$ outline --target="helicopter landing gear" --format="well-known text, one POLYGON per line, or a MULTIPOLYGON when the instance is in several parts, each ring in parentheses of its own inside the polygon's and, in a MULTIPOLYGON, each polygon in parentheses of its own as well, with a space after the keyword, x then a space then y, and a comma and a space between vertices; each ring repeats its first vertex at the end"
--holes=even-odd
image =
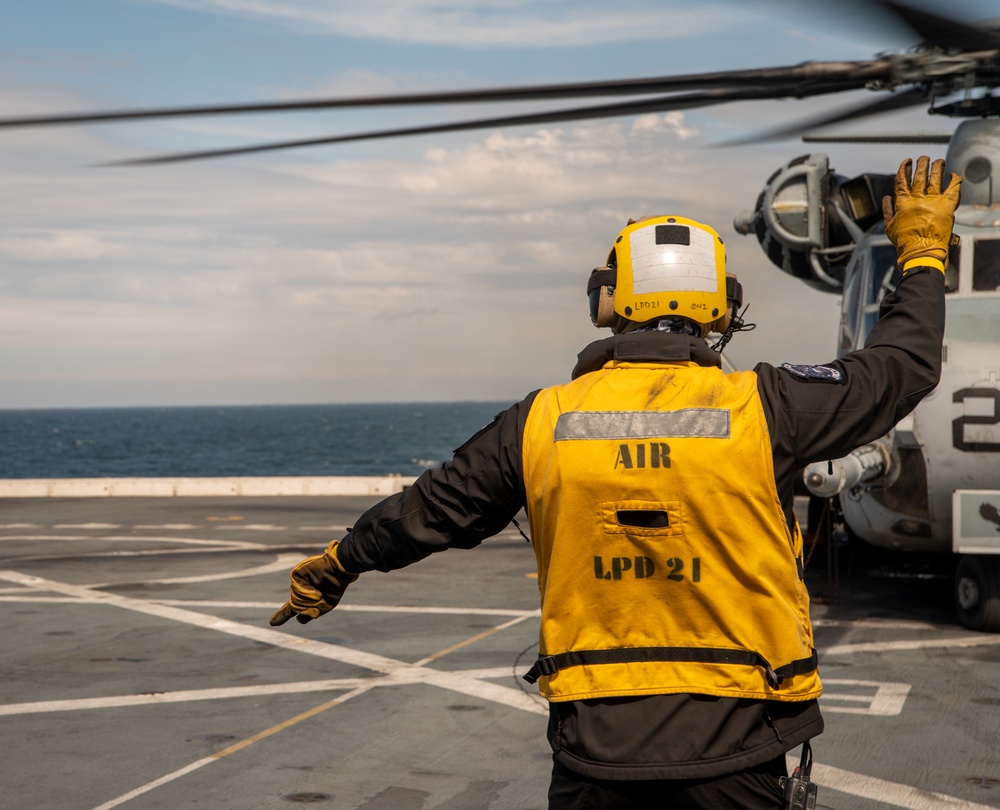
POLYGON ((956 606, 960 622, 963 626, 973 630, 985 632, 1000 632, 1000 555, 960 555, 955 577, 955 594, 956 606))

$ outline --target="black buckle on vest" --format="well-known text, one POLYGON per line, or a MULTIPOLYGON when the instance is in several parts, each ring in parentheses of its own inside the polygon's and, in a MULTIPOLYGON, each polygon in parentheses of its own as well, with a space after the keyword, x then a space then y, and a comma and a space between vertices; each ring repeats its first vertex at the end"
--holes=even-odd
POLYGON ((818 656, 814 648, 809 657, 793 661, 776 669, 761 655, 754 651, 737 649, 680 647, 642 647, 599 650, 578 650, 540 657, 523 677, 528 683, 535 684, 540 676, 551 676, 563 668, 584 665, 597 665, 618 663, 657 662, 690 662, 761 667, 769 687, 779 689, 784 680, 816 670, 818 665, 818 656))
POLYGON ((522 678, 532 684, 536 683, 539 677, 544 676, 550 676, 556 673, 559 668, 555 656, 549 656, 539 657, 535 663, 527 673, 522 678))
POLYGON ((816 649, 812 648, 810 656, 806 658, 796 660, 789 663, 768 674, 767 676, 770 682, 770 675, 774 674, 779 683, 773 688, 778 688, 782 680, 814 671, 818 668, 818 655, 816 649))

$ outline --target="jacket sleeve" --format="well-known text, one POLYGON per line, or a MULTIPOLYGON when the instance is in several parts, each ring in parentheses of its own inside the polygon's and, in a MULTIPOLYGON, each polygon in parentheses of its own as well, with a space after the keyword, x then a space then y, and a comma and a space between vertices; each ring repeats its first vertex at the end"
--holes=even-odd
POLYGON ((347 570, 356 573, 372 570, 387 571, 397 569, 449 548, 471 548, 505 528, 525 503, 521 456, 524 425, 536 392, 495 417, 493 421, 456 450, 453 459, 436 469, 426 471, 407 489, 383 500, 361 516, 339 546, 338 558, 347 570))
POLYGON ((941 374, 941 350, 945 325, 944 276, 937 270, 925 268, 908 272, 895 291, 884 298, 879 319, 869 335, 864 348, 825 365, 840 372, 840 381, 819 380, 798 376, 788 369, 765 364, 757 365, 758 383, 774 450, 775 474, 781 489, 782 479, 811 462, 842 457, 864 444, 884 435, 936 386, 941 374))

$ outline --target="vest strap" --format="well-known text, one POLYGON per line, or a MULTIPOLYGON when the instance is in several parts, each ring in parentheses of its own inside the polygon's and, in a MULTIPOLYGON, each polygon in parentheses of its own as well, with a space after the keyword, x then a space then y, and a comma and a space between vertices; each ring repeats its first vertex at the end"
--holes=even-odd
POLYGON ((597 650, 572 651, 540 657, 523 677, 528 683, 535 684, 540 676, 550 676, 562 669, 575 666, 620 663, 676 662, 742 665, 762 667, 770 687, 777 689, 784 679, 814 671, 818 666, 818 656, 815 648, 809 657, 793 661, 776 669, 759 653, 747 650, 718 648, 680 647, 640 647, 597 650))

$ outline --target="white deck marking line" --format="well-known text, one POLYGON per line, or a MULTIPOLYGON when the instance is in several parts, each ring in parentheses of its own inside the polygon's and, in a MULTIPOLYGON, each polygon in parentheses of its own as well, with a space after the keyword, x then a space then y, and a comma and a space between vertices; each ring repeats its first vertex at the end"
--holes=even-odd
MULTIPOLYGON (((874 801, 912 810, 997 810, 995 805, 985 805, 916 787, 860 774, 816 762, 813 767, 812 778, 818 785, 874 801)), ((798 750, 795 755, 786 758, 790 773, 799 763, 798 750)))
POLYGON ((867 618, 855 620, 837 620, 821 618, 812 620, 812 626, 816 628, 823 627, 844 627, 894 630, 939 630, 943 629, 940 625, 936 625, 926 622, 867 618))
POLYGON ((0 589, 0 602, 56 604, 64 604, 71 603, 81 605, 88 605, 87 601, 77 597, 60 596, 56 597, 50 596, 26 596, 7 595, 15 593, 14 589, 0 589))
MULTIPOLYGON (((272 695, 342 690, 384 683, 385 678, 347 678, 235 687, 228 687, 146 693, 99 697, 29 702, 0 705, 0 716, 115 708, 124 708, 138 706, 272 695)), ((399 682, 393 679, 392 684, 399 682)))
POLYGON ((98 806, 91 810, 110 810, 135 798, 203 767, 217 761, 215 758, 209 757, 198 760, 171 773, 167 774, 140 787, 132 790, 98 806))
POLYGON ((198 524, 186 523, 177 523, 173 524, 169 523, 167 524, 138 524, 133 526, 134 529, 149 530, 190 530, 198 528, 198 524))
MULTIPOLYGON (((152 557, 166 557, 174 555, 216 555, 237 552, 245 552, 256 553, 265 552, 269 554, 276 553, 265 547, 255 545, 229 544, 224 546, 220 543, 213 546, 189 548, 134 550, 120 550, 100 552, 94 552, 72 553, 73 558, 79 560, 112 559, 152 557)), ((20 556, 8 561, 19 564, 26 561, 51 560, 54 555, 50 554, 35 554, 37 555, 20 556)), ((295 557, 301 558, 301 554, 296 554, 295 557)))
POLYGON ((530 616, 530 615, 520 616, 503 623, 450 646, 420 660, 415 662, 414 666, 421 667, 445 656, 454 651, 481 640, 522 622, 530 616))
MULTIPOLYGON (((479 616, 540 617, 539 609, 529 610, 408 606, 382 605, 354 605, 341 603, 337 609, 338 613, 353 612, 479 616)), ((278 606, 277 601, 264 602, 244 601, 174 599, 149 599, 148 601, 171 606, 202 608, 251 608, 274 612, 278 606)), ((0 588, 0 602, 71 603, 85 605, 94 603, 83 598, 66 596, 33 596, 34 590, 27 588, 0 588)))
MULTIPOLYGON (((516 674, 512 666, 503 666, 501 667, 479 668, 460 670, 466 677, 480 679, 490 679, 506 677, 514 677, 516 674)), ((538 700, 544 700, 538 694, 538 700)), ((525 663, 525 672, 527 667, 525 663)))
POLYGON ((13 582, 43 591, 59 593, 167 619, 267 644, 288 650, 313 655, 389 675, 407 672, 408 678, 470 696, 539 714, 547 714, 547 710, 538 706, 523 691, 489 682, 470 679, 462 674, 422 667, 345 646, 334 645, 294 636, 286 632, 234 622, 219 617, 148 601, 90 589, 86 587, 50 580, 9 570, 0 570, 0 579, 13 582))
MULTIPOLYGON (((45 541, 86 542, 91 541, 114 542, 162 542, 223 548, 214 550, 273 550, 277 547, 246 540, 232 540, 220 538, 202 538, 148 535, 142 536, 120 535, 31 535, 10 535, 0 537, 0 541, 45 541)), ((94 554, 114 554, 120 552, 94 552, 94 554)), ((164 549, 163 552, 176 552, 176 549, 164 549)))
POLYGON ((194 548, 183 548, 131 550, 120 549, 115 551, 87 553, 78 556, 88 559, 106 557, 118 558, 181 555, 208 554, 220 554, 243 551, 256 552, 270 550, 255 544, 227 543, 221 541, 216 543, 194 548))
POLYGON ((300 526, 295 529, 298 531, 321 531, 330 532, 331 535, 342 536, 341 537, 347 533, 347 525, 333 526, 310 526, 300 526))
POLYGON ((94 522, 89 523, 81 523, 75 524, 71 523, 55 524, 51 525, 53 529, 118 529, 123 528, 122 524, 94 522))
MULTIPOLYGON (((412 684, 426 681, 412 671, 401 671, 390 675, 379 677, 331 679, 235 687, 223 687, 165 692, 155 692, 85 698, 0 704, 0 716, 123 708, 139 706, 274 695, 346 690, 363 686, 367 688, 412 684)), ((471 678, 490 678, 513 677, 511 667, 455 671, 471 678)))
MULTIPOLYGON (((48 542, 53 541, 80 542, 98 540, 107 540, 112 538, 103 537, 98 535, 67 535, 63 534, 57 535, 29 534, 11 535, 0 536, 0 541, 44 541, 48 542)), ((148 539, 161 539, 159 538, 135 537, 123 538, 118 539, 127 539, 136 541, 140 541, 148 539)), ((220 540, 219 543, 226 542, 220 540)), ((175 540, 178 538, 169 538, 175 540)))
POLYGON ((889 650, 898 651, 959 647, 959 648, 1000 644, 1000 636, 983 634, 978 636, 974 636, 920 640, 909 640, 874 642, 840 645, 829 647, 819 651, 820 661, 825 657, 831 655, 842 655, 867 652, 880 652, 889 650))
MULTIPOLYGON (((413 673, 400 672, 392 676, 357 678, 330 679, 235 687, 223 687, 163 692, 153 692, 99 697, 13 703, 0 705, 0 716, 12 716, 28 714, 122 708, 138 706, 272 695, 347 690, 363 686, 369 687, 394 686, 417 682, 423 679, 407 676, 413 673)), ((460 670, 467 677, 480 679, 514 677, 511 667, 494 668, 460 670)))
MULTIPOLYGON (((540 617, 540 609, 523 610, 513 609, 436 607, 432 606, 367 605, 347 604, 342 602, 337 608, 337 612, 365 612, 457 615, 505 616, 516 617, 540 617)), ((166 605, 200 607, 219 607, 250 608, 274 611, 277 607, 276 602, 207 600, 183 599, 157 599, 152 600, 166 605)))
POLYGON ((184 776, 207 765, 211 764, 258 741, 329 709, 368 691, 371 686, 361 686, 346 694, 304 712, 290 719, 239 742, 208 757, 199 760, 93 808, 91 810, 109 810, 137 797, 184 776))
POLYGON ((824 693, 821 699, 824 712, 844 713, 886 717, 899 715, 911 688, 911 684, 898 682, 885 682, 845 679, 823 679, 824 693), (858 686, 875 689, 874 694, 845 694, 829 693, 825 690, 825 686, 858 686), (861 708, 833 705, 829 705, 828 701, 867 703, 867 707, 861 708))
MULTIPOLYGON (((417 681, 544 716, 548 714, 547 707, 537 703, 521 690, 471 678, 466 674, 417 667, 385 657, 346 647, 330 645, 308 639, 298 639, 283 632, 241 624, 183 609, 89 589, 8 570, 0 570, 0 579, 43 590, 57 592, 273 645, 277 647, 354 665, 390 675, 405 673, 417 681)), ((812 773, 816 783, 838 791, 914 810, 997 810, 986 806, 828 766, 816 765, 812 773)), ((218 754, 185 767, 91 810, 107 810, 218 759, 218 754)), ((329 703, 330 706, 350 698, 353 692, 329 703)), ((375 687, 375 682, 369 687, 359 687, 358 693, 375 687)))
MULTIPOLYGON (((301 556, 297 554, 278 555, 275 560, 261 566, 205 575, 141 580, 143 584, 182 584, 202 582, 211 582, 257 576, 280 571, 286 572, 301 560, 301 556)), ((107 582, 105 583, 92 583, 81 587, 92 589, 124 586, 129 582, 107 582)))
POLYGON ((240 523, 238 524, 222 524, 213 527, 213 530, 233 530, 240 531, 244 530, 255 531, 267 531, 271 532, 286 531, 290 531, 289 527, 269 524, 248 524, 240 523))

